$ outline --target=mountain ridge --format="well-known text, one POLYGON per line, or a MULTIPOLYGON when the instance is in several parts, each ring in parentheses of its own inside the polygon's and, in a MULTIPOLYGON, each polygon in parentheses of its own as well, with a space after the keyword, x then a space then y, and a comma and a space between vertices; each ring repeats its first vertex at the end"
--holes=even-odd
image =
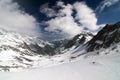
POLYGON ((109 45, 120 42, 120 37, 119 39, 120 35, 120 22, 117 23, 112 25, 111 23, 111 25, 107 24, 103 29, 99 31, 97 35, 96 35, 89 41, 87 45, 88 47, 87 51, 90 52, 88 51, 93 51, 94 49, 107 48, 111 46, 109 45))
POLYGON ((86 57, 93 56, 103 54, 118 53, 120 52, 119 50, 120 46, 119 41, 120 43, 120 22, 119 22, 115 24, 108 24, 95 35, 94 35, 90 32, 83 32, 70 39, 62 40, 58 41, 54 41, 50 42, 41 40, 39 37, 23 37, 20 35, 16 33, 7 31, 0 29, 0 71, 9 71, 21 69, 40 66, 52 65, 54 62, 55 64, 73 61, 82 56, 84 58, 88 58, 86 57))

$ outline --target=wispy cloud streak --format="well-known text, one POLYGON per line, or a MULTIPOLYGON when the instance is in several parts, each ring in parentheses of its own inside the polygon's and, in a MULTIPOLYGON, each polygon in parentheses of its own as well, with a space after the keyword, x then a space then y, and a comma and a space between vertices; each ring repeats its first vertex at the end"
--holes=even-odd
POLYGON ((98 7, 97 6, 96 11, 102 12, 104 9, 113 5, 114 5, 120 1, 120 0, 105 0, 103 1, 102 1, 98 7))

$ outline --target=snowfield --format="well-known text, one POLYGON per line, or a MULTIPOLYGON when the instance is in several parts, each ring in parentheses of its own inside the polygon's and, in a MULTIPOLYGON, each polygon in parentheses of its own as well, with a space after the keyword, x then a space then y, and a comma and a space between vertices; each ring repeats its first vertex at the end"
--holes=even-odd
MULTIPOLYGON (((120 80, 120 34, 119 29, 113 33, 111 33, 112 27, 106 34, 106 31, 109 26, 108 24, 98 35, 97 33, 97 38, 92 36, 90 37, 91 34, 87 33, 88 34, 81 34, 74 37, 73 39, 69 40, 67 44, 65 45, 63 41, 59 47, 55 48, 55 44, 57 45, 60 43, 50 43, 46 41, 41 40, 39 37, 25 37, 25 38, 18 34, 12 33, 13 32, 10 33, 0 29, 0 76, 0 80, 120 80), (54 52, 51 52, 52 49, 56 49, 55 50, 55 55, 50 56, 50 54, 54 52), (41 53, 48 54, 49 52, 49 55, 42 55, 41 53), (102 33, 104 33, 102 36, 103 39, 100 37, 102 33), (109 33, 111 34, 109 35, 105 35, 109 33), (92 41, 90 39, 93 37, 92 41), (115 35, 118 34, 118 36, 115 35), (63 45, 65 46, 61 46, 62 45, 63 45)), ((115 25, 115 26, 119 24, 120 25, 119 23, 115 25)), ((114 25, 113 28, 114 30, 114 25)))
POLYGON ((59 65, 48 67, 43 68, 29 69, 18 72, 0 72, 0 80, 120 80, 120 54, 110 54, 108 55, 104 55, 91 57, 84 59, 68 63, 66 63, 59 65))

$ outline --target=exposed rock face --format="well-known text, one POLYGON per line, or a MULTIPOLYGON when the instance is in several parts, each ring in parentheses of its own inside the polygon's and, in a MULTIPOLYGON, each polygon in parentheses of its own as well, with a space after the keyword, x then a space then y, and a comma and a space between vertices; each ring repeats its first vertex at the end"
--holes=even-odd
POLYGON ((36 61, 40 61, 41 59, 41 57, 46 56, 46 55, 50 57, 54 55, 59 54, 68 53, 66 54, 68 58, 73 59, 82 55, 88 54, 93 55, 101 53, 101 48, 103 51, 103 49, 107 51, 102 52, 106 54, 107 54, 113 51, 113 52, 120 53, 119 49, 120 47, 120 22, 117 23, 113 25, 111 25, 107 24, 103 29, 99 31, 97 35, 94 36, 91 32, 82 32, 71 39, 69 41, 68 39, 56 41, 49 42, 41 40, 39 37, 23 37, 19 34, 11 32, 10 32, 0 29, 0 71, 8 71, 13 69, 23 68, 27 68, 33 66, 33 63, 36 63, 36 61), (115 46, 112 46, 113 45, 115 46))
POLYGON ((51 55, 51 52, 53 52, 49 50, 54 50, 51 48, 54 48, 54 45, 46 41, 44 41, 40 39, 32 37, 23 37, 19 34, 12 32, 7 31, 2 29, 0 29, 0 71, 8 71, 20 69, 27 68, 33 66, 33 63, 38 60, 39 62, 40 57, 43 55, 51 55))
POLYGON ((117 23, 113 25, 111 25, 107 24, 101 31, 99 31, 97 35, 92 38, 88 43, 87 46, 87 51, 90 52, 90 51, 97 50, 101 48, 107 48, 116 43, 120 42, 120 22, 117 23))
POLYGON ((84 44, 88 42, 86 41, 89 41, 93 36, 93 34, 89 32, 85 32, 80 34, 79 34, 74 37, 65 44, 64 47, 65 49, 70 48, 74 46, 78 47, 79 46, 84 44))

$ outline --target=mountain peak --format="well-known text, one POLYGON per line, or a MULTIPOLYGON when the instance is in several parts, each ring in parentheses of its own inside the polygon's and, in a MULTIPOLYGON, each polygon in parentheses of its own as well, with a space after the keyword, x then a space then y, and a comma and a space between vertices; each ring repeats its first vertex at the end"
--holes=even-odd
POLYGON ((92 39, 88 42, 88 46, 87 51, 93 51, 94 49, 105 48, 110 47, 110 45, 116 43, 120 42, 120 22, 117 23, 112 25, 113 24, 108 24, 100 31, 99 31, 97 35, 92 38, 94 39, 92 39))

